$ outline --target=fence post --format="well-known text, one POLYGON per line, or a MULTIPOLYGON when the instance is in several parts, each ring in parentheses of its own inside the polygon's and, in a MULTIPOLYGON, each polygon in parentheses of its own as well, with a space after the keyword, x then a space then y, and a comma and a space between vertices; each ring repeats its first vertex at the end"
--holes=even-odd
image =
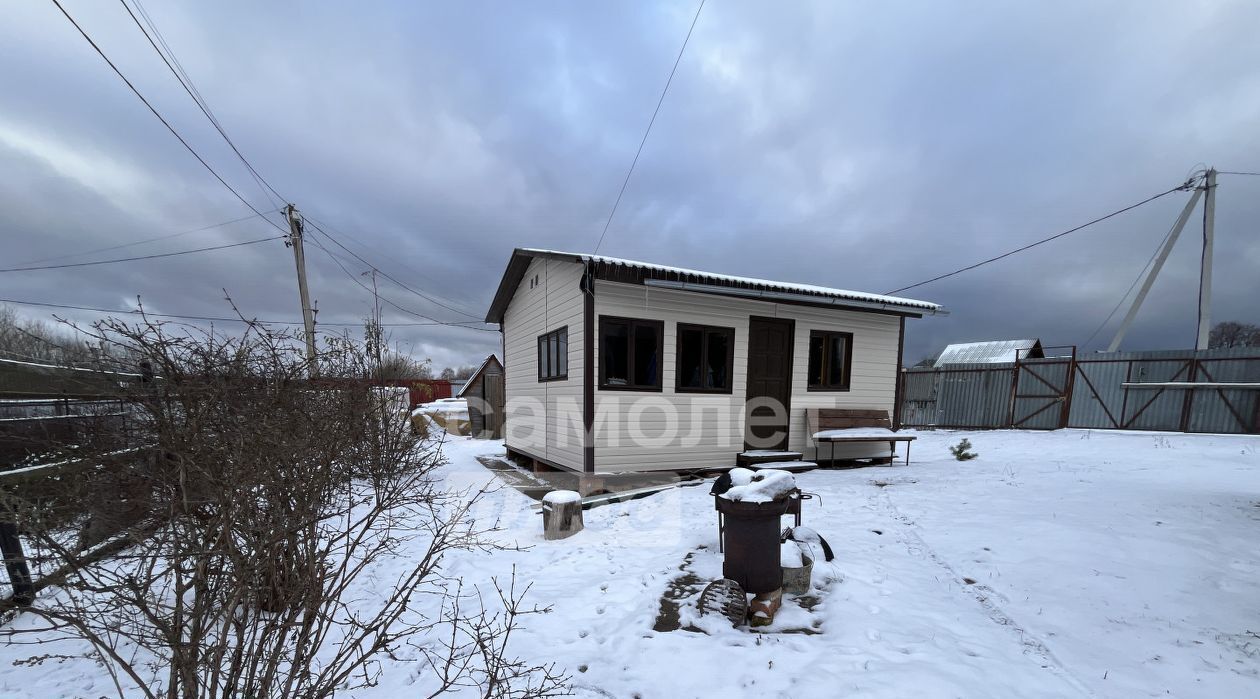
MULTIPOLYGON (((1194 398, 1194 390, 1185 390, 1183 400, 1182 410, 1179 422, 1179 431, 1184 433, 1188 432, 1190 416, 1194 398)), ((1198 380, 1199 363, 1197 357, 1191 357, 1189 365, 1188 381, 1192 383, 1198 380)))
POLYGON ((0 521, 0 549, 3 553, 4 561, 13 591, 13 599, 18 606, 27 607, 33 603, 35 596, 34 587, 27 562, 18 533, 15 522, 7 520, 0 521))
POLYGON ((1073 344, 1071 355, 1068 364, 1065 380, 1062 411, 1061 413, 1059 429, 1064 429, 1069 427, 1072 404, 1074 395, 1075 377, 1077 369, 1077 347, 1073 344))

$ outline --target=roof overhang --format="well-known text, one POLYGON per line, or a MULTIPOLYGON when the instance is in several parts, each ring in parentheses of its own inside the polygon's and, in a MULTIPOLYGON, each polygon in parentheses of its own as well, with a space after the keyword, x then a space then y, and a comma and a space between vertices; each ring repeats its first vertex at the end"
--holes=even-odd
POLYGON ((882 313, 918 318, 924 315, 948 315, 948 311, 942 308, 932 309, 913 309, 889 303, 856 300, 760 289, 751 289, 665 280, 650 279, 643 282, 646 286, 681 290, 693 292, 755 299, 769 302, 816 306, 846 310, 882 313))
POLYGON ((593 279, 710 294, 763 300, 768 302, 794 304, 913 317, 928 315, 948 315, 947 311, 937 304, 917 300, 814 286, 732 276, 607 257, 557 251, 517 248, 513 252, 486 317, 488 323, 501 323, 508 304, 524 277, 532 259, 539 258, 587 265, 593 279))

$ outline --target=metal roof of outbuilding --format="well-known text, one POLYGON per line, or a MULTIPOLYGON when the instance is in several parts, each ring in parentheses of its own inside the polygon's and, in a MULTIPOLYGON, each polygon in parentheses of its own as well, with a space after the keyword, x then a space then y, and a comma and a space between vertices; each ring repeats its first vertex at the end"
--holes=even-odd
POLYGON ((948 345, 935 362, 934 366, 939 367, 949 364, 988 363, 1000 363, 1015 362, 1018 354, 1019 358, 1035 358, 1043 356, 1040 340, 1035 339, 1026 339, 959 343, 948 345))

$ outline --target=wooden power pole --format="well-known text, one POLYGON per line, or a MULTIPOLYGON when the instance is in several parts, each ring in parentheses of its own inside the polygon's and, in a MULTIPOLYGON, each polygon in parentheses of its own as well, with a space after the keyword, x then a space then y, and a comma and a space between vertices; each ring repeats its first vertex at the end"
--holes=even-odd
POLYGON ((317 374, 314 312, 310 303, 306 275, 303 242, 303 226, 301 217, 293 204, 288 204, 285 209, 291 232, 288 243, 293 249, 297 273, 298 284, 305 331, 305 340, 310 371, 313 376, 317 374))

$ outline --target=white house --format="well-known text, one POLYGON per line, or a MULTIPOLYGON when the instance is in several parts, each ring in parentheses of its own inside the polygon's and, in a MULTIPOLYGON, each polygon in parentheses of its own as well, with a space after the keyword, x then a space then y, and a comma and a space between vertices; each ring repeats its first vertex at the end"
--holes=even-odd
MULTIPOLYGON (((716 274, 593 255, 533 249, 515 249, 485 320, 501 325, 505 374, 506 413, 505 440, 509 452, 559 468, 588 473, 658 470, 704 470, 731 466, 745 448, 788 449, 813 457, 814 447, 806 426, 807 408, 882 409, 895 416, 905 319, 945 313, 938 304, 890 296, 716 274)), ((887 446, 858 448, 888 454, 887 446)))

